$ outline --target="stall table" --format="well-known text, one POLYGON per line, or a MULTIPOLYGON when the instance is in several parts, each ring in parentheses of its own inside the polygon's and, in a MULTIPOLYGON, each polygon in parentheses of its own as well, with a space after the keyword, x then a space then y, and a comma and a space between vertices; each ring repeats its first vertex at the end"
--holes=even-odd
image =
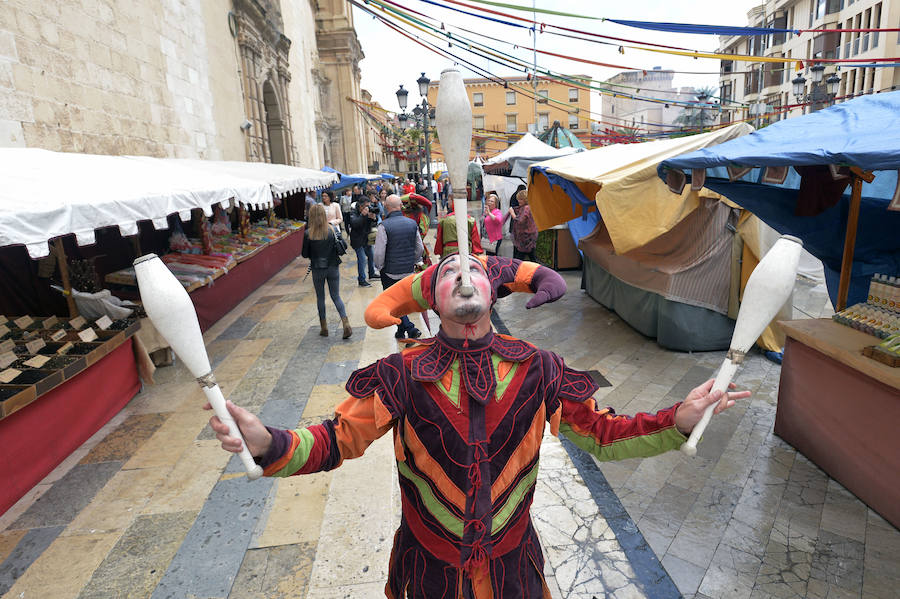
POLYGON ((130 336, 89 367, 28 404, 0 420, 0 481, 0 515, 4 512, 98 430, 128 403, 141 388, 133 350, 133 340, 130 336))
POLYGON ((300 228, 272 241, 241 261, 225 275, 218 278, 212 284, 201 287, 190 292, 190 296, 196 310, 201 329, 205 331, 269 279, 301 254, 305 228, 300 228))
POLYGON ((826 318, 781 322, 787 337, 781 374, 774 432, 797 449, 895 526, 900 527, 900 438, 896 430, 900 417, 900 368, 893 368, 862 355, 863 348, 881 342, 876 338, 826 318))

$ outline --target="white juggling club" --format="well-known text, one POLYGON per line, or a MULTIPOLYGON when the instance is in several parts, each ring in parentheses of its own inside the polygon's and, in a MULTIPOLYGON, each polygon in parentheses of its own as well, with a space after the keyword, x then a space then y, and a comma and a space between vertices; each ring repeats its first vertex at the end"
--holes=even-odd
POLYGON ((239 455, 251 481, 262 476, 262 468, 255 463, 233 418, 227 410, 225 399, 214 378, 205 347, 194 307, 186 290, 161 260, 154 254, 147 254, 134 260, 134 268, 144 309, 155 327, 186 366, 197 379, 218 418, 228 426, 230 435, 243 441, 243 447, 239 455))
MULTIPOLYGON (((730 347, 716 377, 712 390, 726 391, 745 355, 788 299, 794 286, 803 242, 794 236, 782 235, 752 272, 745 287, 742 301, 738 314, 730 347)), ((701 419, 693 429, 689 438, 680 448, 688 456, 696 456, 696 446, 710 420, 716 404, 712 404, 706 409, 701 419)))
POLYGON ((470 279, 467 200, 466 187, 469 157, 472 135, 472 112, 467 93, 460 72, 452 67, 441 72, 436 109, 436 126, 450 177, 452 189, 462 282, 459 293, 464 296, 471 296, 474 291, 470 279))

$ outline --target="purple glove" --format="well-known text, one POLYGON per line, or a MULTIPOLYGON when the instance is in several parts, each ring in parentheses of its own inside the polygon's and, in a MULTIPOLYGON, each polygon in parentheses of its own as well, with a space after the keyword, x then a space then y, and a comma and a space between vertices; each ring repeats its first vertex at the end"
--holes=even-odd
POLYGON ((530 309, 556 300, 563 296, 566 290, 566 285, 564 280, 559 273, 549 268, 543 266, 539 266, 532 276, 531 287, 534 291, 534 295, 526 304, 526 308, 530 309))

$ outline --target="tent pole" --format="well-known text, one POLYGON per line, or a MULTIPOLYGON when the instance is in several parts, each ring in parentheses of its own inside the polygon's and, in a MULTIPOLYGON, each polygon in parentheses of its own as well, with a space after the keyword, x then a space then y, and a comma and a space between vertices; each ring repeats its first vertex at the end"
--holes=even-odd
POLYGON ((61 239, 58 238, 51 241, 51 248, 53 253, 56 257, 62 283, 69 313, 69 318, 74 318, 78 316, 77 306, 74 300, 71 287, 67 263, 64 249, 61 239))
POLYGON ((869 171, 864 171, 856 167, 851 167, 852 175, 852 189, 847 223, 838 294, 838 304, 835 309, 840 311, 846 308, 850 282, 858 224, 859 211, 861 200, 861 190, 863 182, 871 182, 875 176, 869 171))

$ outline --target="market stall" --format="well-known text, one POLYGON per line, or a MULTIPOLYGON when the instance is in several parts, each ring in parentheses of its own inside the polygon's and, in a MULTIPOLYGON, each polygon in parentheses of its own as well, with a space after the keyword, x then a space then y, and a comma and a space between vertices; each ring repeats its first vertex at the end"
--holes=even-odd
MULTIPOLYGON (((77 263, 130 263, 134 256, 147 251, 166 252, 174 229, 181 230, 185 221, 199 224, 200 240, 182 236, 190 251, 173 251, 165 255, 171 269, 180 273, 202 313, 204 301, 220 312, 223 296, 243 297, 300 252, 302 225, 264 222, 273 204, 273 193, 290 192, 294 184, 283 178, 229 174, 246 167, 222 170, 214 165, 189 165, 182 161, 59 153, 36 149, 0 149, 0 268, 5 288, 0 297, 0 468, 0 514, 10 506, 126 404, 140 388, 138 361, 152 369, 139 337, 140 316, 104 290, 89 294, 78 288, 109 273, 97 271, 91 278, 71 269, 77 263), (242 214, 234 253, 206 251, 214 248, 208 217, 226 215, 226 210, 242 214), (251 210, 263 216, 261 237, 252 236, 251 210), (122 316, 87 314, 87 306, 122 316), (53 294, 60 301, 52 302, 42 295, 53 294)), ((315 186, 328 185, 336 176, 321 174, 315 186)), ((222 315, 206 311, 210 322, 222 315)), ((219 241, 229 243, 230 232, 219 241)))
POLYGON ((806 248, 823 262, 829 293, 838 312, 835 319, 786 322, 784 327, 788 338, 781 373, 775 431, 896 526, 900 526, 900 487, 896 474, 900 465, 900 443, 894 426, 900 417, 900 370, 874 358, 891 350, 879 350, 900 320, 897 278, 900 271, 900 91, 854 99, 811 114, 778 122, 746 137, 661 162, 658 175, 675 191, 698 181, 753 212, 777 231, 802 238, 806 248))
POLYGON ((560 148, 554 147, 540 140, 528 132, 504 151, 486 160, 482 166, 485 174, 513 177, 524 177, 527 173, 528 167, 532 164, 576 153, 584 149, 569 146, 560 148))
MULTIPOLYGON (((163 260, 186 287, 196 308, 201 329, 205 331, 263 283, 301 253, 303 234, 303 224, 288 218, 275 218, 279 200, 301 192, 326 188, 338 180, 338 173, 278 164, 180 159, 159 159, 144 157, 128 157, 133 160, 151 164, 159 160, 213 176, 237 177, 270 186, 273 198, 271 211, 255 220, 241 206, 237 230, 233 231, 223 207, 215 208, 208 240, 204 241, 203 237, 181 241, 177 252, 162 256, 163 260)), ((129 266, 108 274, 104 280, 113 285, 136 288, 133 268, 129 266)), ((256 206, 247 206, 251 213, 256 206)))
MULTIPOLYGON (((747 124, 737 124, 712 133, 643 143, 605 147, 531 165, 528 180, 529 203, 539 230, 566 224, 584 257, 584 288, 593 298, 619 314, 628 324, 665 347, 690 351, 728 348, 737 311, 744 238, 739 232, 751 217, 708 188, 688 189, 675 199, 656 175, 656 167, 662 159, 745 135, 753 129, 747 124)), ((780 344, 773 340, 771 349, 780 349, 780 344)))

